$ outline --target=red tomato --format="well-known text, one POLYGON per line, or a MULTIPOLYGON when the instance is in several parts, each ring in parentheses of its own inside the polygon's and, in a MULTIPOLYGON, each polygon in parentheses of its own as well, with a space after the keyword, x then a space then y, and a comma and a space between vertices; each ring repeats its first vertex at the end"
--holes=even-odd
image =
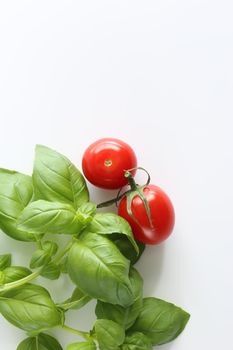
MULTIPOLYGON (((135 168, 137 165, 137 161, 136 156, 133 150, 129 145, 122 141, 117 139, 111 138, 104 138, 99 140, 98 140, 89 146, 86 150, 83 156, 82 162, 82 166, 85 177, 95 186, 107 189, 116 189, 120 188, 128 183, 127 179, 124 176, 124 170, 135 168)), ((130 171, 134 177, 136 170, 130 171)))
POLYGON ((175 220, 175 215, 173 206, 169 198, 159 187, 150 184, 150 185, 145 186, 143 192, 148 203, 150 210, 152 225, 151 227, 148 216, 146 211, 145 206, 141 198, 136 195, 132 200, 131 205, 132 215, 136 218, 137 222, 128 214, 127 209, 127 202, 125 197, 120 201, 118 209, 118 214, 127 220, 131 226, 135 239, 136 239, 146 244, 156 244, 160 243, 166 239, 171 233, 173 229, 175 220))

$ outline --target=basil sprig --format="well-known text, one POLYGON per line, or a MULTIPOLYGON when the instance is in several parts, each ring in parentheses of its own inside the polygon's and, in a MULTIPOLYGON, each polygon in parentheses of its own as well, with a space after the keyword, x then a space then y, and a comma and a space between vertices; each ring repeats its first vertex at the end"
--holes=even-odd
POLYGON ((114 213, 97 213, 95 203, 89 201, 89 194, 84 177, 71 161, 61 154, 45 146, 37 145, 32 177, 6 169, 0 169, 0 227, 8 236, 19 241, 34 242, 35 249, 28 261, 30 268, 12 264, 12 257, 10 253, 0 255, 0 312, 11 324, 27 332, 27 338, 23 339, 16 350, 62 350, 61 344, 52 336, 43 332, 55 328, 71 332, 84 338, 84 341, 77 341, 68 345, 67 350, 148 350, 152 350, 153 345, 160 345, 171 341, 181 333, 189 319, 189 314, 177 306, 157 298, 143 298, 143 278, 133 266, 142 255, 145 245, 135 241, 130 225, 125 220, 114 213), (72 309, 74 313, 93 299, 97 299, 95 311, 97 318, 91 331, 82 331, 72 328, 65 324, 65 314, 72 309), (39 281, 43 284, 47 279, 54 280, 59 278, 62 273, 67 273, 74 284, 73 294, 64 301, 54 301, 46 287, 31 283, 39 276, 44 277, 39 281), (67 244, 61 248, 57 236, 63 234, 70 237, 67 244))

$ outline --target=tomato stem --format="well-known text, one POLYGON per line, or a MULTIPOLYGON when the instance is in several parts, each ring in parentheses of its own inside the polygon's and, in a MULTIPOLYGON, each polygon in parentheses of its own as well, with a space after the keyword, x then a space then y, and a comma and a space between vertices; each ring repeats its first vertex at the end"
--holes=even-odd
POLYGON ((117 197, 116 197, 112 199, 98 204, 97 207, 98 208, 107 207, 112 205, 115 204, 117 205, 118 201, 119 201, 126 195, 133 191, 139 190, 137 189, 141 187, 143 187, 137 185, 132 174, 131 175, 131 171, 136 169, 141 170, 143 170, 148 176, 148 178, 146 184, 143 186, 147 186, 150 182, 150 176, 148 172, 148 171, 141 167, 136 167, 138 168, 133 168, 125 171, 124 175, 127 179, 130 187, 130 190, 127 191, 120 195, 121 189, 120 190, 118 193, 117 197))
POLYGON ((137 185, 130 171, 126 170, 124 175, 127 179, 131 189, 133 191, 137 190, 137 185))
POLYGON ((118 196, 117 197, 112 199, 98 204, 97 207, 98 208, 100 208, 110 206, 113 204, 117 204, 117 202, 123 198, 127 193, 131 192, 131 190, 124 192, 122 195, 118 196))

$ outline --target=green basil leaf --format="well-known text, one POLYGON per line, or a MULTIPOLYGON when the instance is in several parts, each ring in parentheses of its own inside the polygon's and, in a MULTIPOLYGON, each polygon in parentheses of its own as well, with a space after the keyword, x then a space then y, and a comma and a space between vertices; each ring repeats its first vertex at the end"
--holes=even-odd
POLYGON ((35 350, 40 350, 40 348, 38 349, 37 342, 37 341, 36 337, 30 337, 25 339, 18 345, 18 346, 16 350, 35 350))
MULTIPOLYGON (((44 333, 40 333, 38 336, 38 343, 42 346, 41 350, 45 350, 43 349, 50 350, 62 350, 62 346, 60 344, 55 338, 50 335, 44 333)), ((38 349, 40 350, 40 348, 38 349)))
POLYGON ((64 310, 75 309, 79 309, 86 305, 92 298, 85 293, 81 291, 78 287, 76 287, 72 294, 72 296, 63 303, 62 304, 58 304, 58 306, 64 310))
POLYGON ((59 342, 53 337, 47 334, 41 333, 38 336, 34 337, 30 337, 23 340, 19 345, 16 350, 62 350, 62 348, 59 342))
POLYGON ((97 341, 98 341, 100 350, 115 350, 119 349, 119 347, 124 341, 125 337, 125 333, 123 327, 122 327, 118 324, 110 320, 98 319, 100 320, 96 320, 94 328, 96 333, 97 341))
POLYGON ((0 270, 3 270, 11 265, 11 254, 3 254, 5 255, 0 255, 0 270))
POLYGON ((4 272, 0 270, 0 285, 3 285, 5 282, 5 276, 4 272))
POLYGON ((63 324, 63 313, 55 305, 46 289, 40 286, 31 284, 25 284, 25 285, 0 294, 0 311, 5 318, 11 323, 17 327, 20 328, 33 335, 50 328, 64 325, 63 324))
POLYGON ((32 268, 32 269, 40 267, 47 264, 51 259, 51 256, 45 251, 41 249, 37 249, 32 255, 30 262, 30 268, 32 268))
POLYGON ((59 265, 61 272, 62 273, 67 274, 68 272, 68 258, 66 255, 62 260, 60 264, 59 265))
POLYGON ((61 271, 60 266, 52 262, 51 262, 45 266, 44 267, 41 272, 40 275, 47 279, 54 280, 58 279, 60 277, 61 271))
POLYGON ((145 334, 151 341, 153 345, 159 345, 164 344, 171 341, 177 337, 181 333, 185 327, 190 317, 188 313, 173 304, 167 302, 163 300, 151 297, 143 299, 143 305, 140 313, 136 321, 130 330, 141 332, 145 334))
POLYGON ((132 246, 132 245, 127 238, 122 236, 123 235, 115 234, 111 234, 109 238, 111 239, 121 252, 127 259, 131 261, 131 265, 132 263, 134 265, 140 258, 145 249, 145 244, 141 242, 135 240, 138 247, 139 252, 138 254, 132 246))
POLYGON ((22 211, 28 204, 31 200, 33 194, 33 190, 32 181, 31 177, 17 172, 4 169, 0 169, 0 228, 8 235, 13 238, 17 240, 24 241, 34 241, 35 239, 34 235, 26 230, 24 231, 18 229, 17 225, 17 221, 18 217, 22 211))
POLYGON ((65 203, 51 202, 43 200, 37 200, 39 201, 32 202, 23 210, 18 220, 18 228, 21 229, 28 230, 36 234, 44 233, 59 234, 74 234, 78 232, 80 225, 77 220, 75 211, 73 207, 65 203))
POLYGON ((114 233, 119 233, 117 234, 125 235, 131 243, 137 253, 139 253, 139 250, 134 238, 131 228, 129 224, 126 220, 119 216, 113 213, 97 213, 94 217, 91 223, 88 227, 88 232, 99 233, 97 234, 106 235, 110 235, 114 233))
POLYGON ((96 350, 96 346, 94 342, 90 341, 86 341, 88 342, 78 342, 68 345, 67 350, 96 350))
POLYGON ((130 281, 128 276, 129 270, 129 261, 124 257, 113 243, 104 236, 92 233, 87 233, 83 235, 74 243, 69 252, 68 259, 68 273, 75 284, 83 291, 93 298, 99 299, 103 301, 124 306, 128 306, 132 304, 134 300, 134 297, 130 281))
POLYGON ((150 339, 147 337, 142 333, 138 332, 134 332, 134 333, 127 335, 123 344, 121 347, 121 350, 151 350, 153 349, 152 346, 150 339))
POLYGON ((31 274, 32 273, 28 268, 19 266, 12 266, 10 267, 6 267, 8 268, 4 269, 4 274, 5 276, 4 283, 10 283, 21 279, 31 274))
POLYGON ((78 209, 76 214, 77 216, 78 221, 84 225, 90 224, 89 223, 92 221, 94 214, 95 216, 96 210, 97 205, 91 202, 89 202, 81 205, 78 209))
POLYGON ((30 264, 30 268, 34 269, 48 264, 51 260, 51 257, 56 254, 57 250, 58 250, 58 246, 55 242, 49 241, 44 241, 46 242, 42 242, 42 249, 37 249, 33 254, 31 258, 30 264))
POLYGON ((36 148, 33 176, 33 182, 35 190, 35 195, 37 199, 44 199, 50 201, 55 201, 66 203, 73 205, 76 209, 81 205, 89 200, 89 195, 85 180, 81 173, 79 171, 66 157, 47 147, 41 145, 37 145, 36 148))
POLYGON ((125 308, 119 305, 111 305, 113 304, 103 302, 98 299, 95 312, 98 319, 108 319, 114 321, 123 326, 126 330, 132 326, 139 314, 142 306, 142 291, 143 283, 142 278, 135 268, 131 268, 129 276, 133 291, 134 295, 134 303, 130 306, 125 308))
POLYGON ((48 253, 51 257, 55 255, 56 254, 58 250, 58 246, 57 243, 56 243, 52 241, 44 241, 46 242, 42 242, 42 249, 48 253))

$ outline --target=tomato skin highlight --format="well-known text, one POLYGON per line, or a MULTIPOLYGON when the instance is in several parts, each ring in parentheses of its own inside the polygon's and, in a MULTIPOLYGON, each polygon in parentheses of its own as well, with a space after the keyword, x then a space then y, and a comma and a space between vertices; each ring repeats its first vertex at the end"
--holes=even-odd
POLYGON ((142 200, 139 196, 134 197, 131 203, 131 208, 133 216, 136 218, 137 222, 128 214, 127 209, 127 202, 125 196, 120 202, 118 208, 118 215, 119 215, 128 221, 132 229, 135 239, 136 239, 146 244, 158 244, 164 241, 171 233, 173 229, 175 221, 175 214, 173 206, 171 201, 167 195, 162 189, 157 186, 151 184, 144 187, 143 192, 147 200, 149 205, 152 223, 152 227, 151 227, 144 204, 142 200))
MULTIPOLYGON (((88 147, 84 153, 82 161, 82 166, 83 172, 86 178, 94 185, 101 188, 108 189, 118 189, 122 187, 128 183, 128 182, 124 175, 124 171, 130 169, 137 167, 137 159, 135 154, 132 148, 126 143, 120 140, 113 138, 104 138, 94 142, 88 147)), ((137 170, 132 170, 131 172, 134 177, 137 170)))

